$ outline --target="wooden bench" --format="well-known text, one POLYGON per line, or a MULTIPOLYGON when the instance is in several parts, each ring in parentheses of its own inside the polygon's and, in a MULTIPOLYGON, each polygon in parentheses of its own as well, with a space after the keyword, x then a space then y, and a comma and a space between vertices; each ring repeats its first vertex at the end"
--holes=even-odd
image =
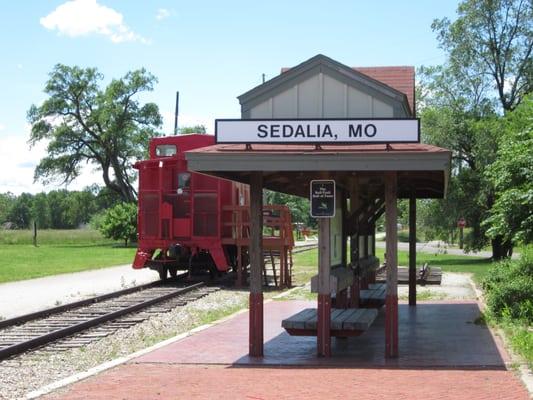
POLYGON ((364 289, 360 291, 360 303, 361 307, 375 308, 379 308, 385 304, 386 294, 386 284, 382 283, 375 283, 373 284, 369 284, 369 289, 364 289))
MULTIPOLYGON (((354 273, 352 269, 343 267, 338 267, 330 270, 330 281, 329 285, 331 293, 337 293, 349 287, 353 283, 354 279, 354 273)), ((316 275, 311 278, 311 293, 318 293, 318 275, 316 275)))
POLYGON ((375 282, 376 278, 376 272, 379 267, 379 259, 374 256, 368 256, 368 257, 360 259, 356 262, 356 268, 361 278, 361 289, 367 289, 368 284, 375 282))
MULTIPOLYGON (((350 336, 358 336, 368 329, 375 319, 378 313, 376 309, 331 309, 331 319, 330 332, 331 336, 345 337, 350 336)), ((282 326, 290 335, 299 336, 317 336, 317 309, 312 308, 308 308, 282 321, 282 326)))
MULTIPOLYGON (((427 263, 417 271, 416 282, 420 285, 440 285, 442 280, 442 271, 440 267, 430 267, 427 263)), ((406 267, 398 267, 398 284, 409 284, 409 269, 406 267)), ((386 267, 381 267, 378 271, 376 282, 386 282, 386 267)))

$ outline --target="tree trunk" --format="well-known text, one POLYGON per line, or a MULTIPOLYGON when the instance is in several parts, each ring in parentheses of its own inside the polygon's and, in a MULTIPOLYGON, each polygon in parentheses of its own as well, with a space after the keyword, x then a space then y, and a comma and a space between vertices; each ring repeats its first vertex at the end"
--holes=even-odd
POLYGON ((501 260, 504 256, 503 251, 502 240, 502 236, 498 236, 491 240, 492 252, 492 259, 496 261, 501 260))

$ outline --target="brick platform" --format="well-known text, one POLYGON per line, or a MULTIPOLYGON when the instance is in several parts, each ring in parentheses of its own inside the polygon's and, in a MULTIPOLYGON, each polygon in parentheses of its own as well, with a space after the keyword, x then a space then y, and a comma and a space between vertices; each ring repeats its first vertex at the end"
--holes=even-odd
POLYGON ((506 370, 507 353, 486 327, 473 323, 480 313, 476 302, 448 302, 420 303, 415 310, 400 304, 400 359, 386 362, 384 355, 383 310, 371 328, 360 337, 334 340, 332 344, 333 358, 316 358, 316 338, 290 337, 280 327, 281 319, 315 303, 299 301, 265 303, 265 358, 260 359, 248 358, 247 313, 241 314, 225 322, 145 355, 113 369, 73 385, 47 397, 51 399, 281 399, 305 398, 310 399, 345 399, 349 398, 368 399, 392 398, 397 399, 528 399, 528 393, 513 373, 506 370))

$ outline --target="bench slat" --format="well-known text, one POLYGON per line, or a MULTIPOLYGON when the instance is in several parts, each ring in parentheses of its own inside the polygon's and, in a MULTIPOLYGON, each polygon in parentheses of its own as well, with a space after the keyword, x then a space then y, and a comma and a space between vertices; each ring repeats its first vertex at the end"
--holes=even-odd
POLYGON ((305 329, 305 321, 306 321, 312 318, 317 318, 317 309, 308 308, 303 310, 292 316, 282 321, 282 327, 288 329, 305 329))
POLYGON ((343 329, 343 325, 345 320, 347 319, 357 311, 356 309, 336 309, 332 311, 331 322, 330 328, 333 330, 339 330, 343 329))
POLYGON ((373 309, 356 309, 354 313, 347 319, 343 323, 343 329, 348 330, 367 330, 378 314, 377 310, 373 309))
MULTIPOLYGON (((331 312, 331 330, 365 331, 370 326, 378 314, 377 310, 373 309, 333 309, 331 312)), ((306 309, 282 321, 282 327, 286 329, 317 330, 317 309, 306 309)))

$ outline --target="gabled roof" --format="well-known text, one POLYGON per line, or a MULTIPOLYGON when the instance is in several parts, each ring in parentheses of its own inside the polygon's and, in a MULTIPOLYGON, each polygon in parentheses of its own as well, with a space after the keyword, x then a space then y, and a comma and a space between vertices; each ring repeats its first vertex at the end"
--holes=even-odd
MULTIPOLYGON (((358 69, 351 68, 326 56, 319 54, 277 76, 270 80, 252 89, 238 97, 241 106, 245 109, 259 103, 269 96, 273 96, 287 88, 291 83, 301 81, 308 78, 310 72, 319 70, 334 76, 356 87, 366 89, 364 90, 374 96, 378 96, 400 105, 404 110, 406 115, 413 115, 412 101, 408 97, 407 93, 399 89, 404 87, 396 84, 401 81, 403 85, 405 79, 399 79, 396 83, 392 78, 397 79, 398 77, 390 71, 376 71, 368 70, 364 73, 358 69), (389 80, 388 83, 374 78, 373 74, 389 80)), ((412 69, 413 81, 413 91, 414 89, 414 69, 412 69)), ((398 68, 412 68, 410 67, 395 67, 398 68)), ((412 97, 414 100, 414 92, 412 97)))
POLYGON ((384 83, 393 88, 405 94, 409 102, 412 111, 414 112, 415 88, 415 70, 413 66, 385 66, 383 67, 354 67, 354 69, 374 79, 384 83))

